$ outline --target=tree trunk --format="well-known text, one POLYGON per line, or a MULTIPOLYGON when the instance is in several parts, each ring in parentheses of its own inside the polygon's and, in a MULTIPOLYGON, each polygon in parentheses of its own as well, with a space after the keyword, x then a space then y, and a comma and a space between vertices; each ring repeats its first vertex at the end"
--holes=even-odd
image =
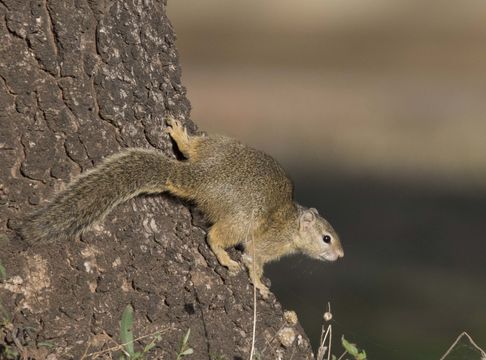
MULTIPOLYGON (((39 245, 22 249, 12 228, 15 221, 45 202, 75 176, 93 167, 105 157, 127 147, 157 148, 172 157, 173 149, 168 137, 163 131, 165 115, 171 114, 185 120, 192 132, 195 126, 189 122, 190 105, 185 95, 172 27, 166 15, 166 2, 153 0, 0 0, 0 260, 7 274, 0 269, 0 327, 0 357, 45 358, 110 358, 120 353, 120 322, 123 311, 129 303, 134 307, 134 338, 156 333, 161 337, 147 336, 134 343, 136 352, 154 340, 155 346, 145 358, 175 359, 183 336, 190 327, 189 346, 195 350, 190 359, 248 359, 252 342, 253 288, 245 271, 233 278, 219 265, 205 242, 205 225, 197 224, 187 205, 167 195, 138 197, 116 208, 101 224, 70 243, 39 245)), ((257 307, 256 350, 266 358, 304 359, 312 357, 307 339, 298 325, 294 326, 284 320, 281 305, 272 298, 265 302, 258 296, 257 307)), ((232 255, 239 260, 239 252, 233 251, 232 255)))

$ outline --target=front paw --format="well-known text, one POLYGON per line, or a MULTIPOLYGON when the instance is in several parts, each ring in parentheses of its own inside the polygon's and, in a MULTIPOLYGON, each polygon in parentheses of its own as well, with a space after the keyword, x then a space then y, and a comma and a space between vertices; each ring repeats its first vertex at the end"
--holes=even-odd
POLYGON ((177 132, 187 133, 187 131, 185 127, 180 120, 176 119, 173 117, 170 117, 166 118, 166 123, 168 127, 168 131, 172 131, 170 130, 177 132))
POLYGON ((265 300, 269 298, 270 292, 269 288, 262 284, 261 285, 257 287, 263 299, 265 299, 265 300))
POLYGON ((234 276, 236 275, 241 271, 241 267, 238 262, 232 260, 226 264, 224 265, 227 267, 230 274, 230 275, 234 276))

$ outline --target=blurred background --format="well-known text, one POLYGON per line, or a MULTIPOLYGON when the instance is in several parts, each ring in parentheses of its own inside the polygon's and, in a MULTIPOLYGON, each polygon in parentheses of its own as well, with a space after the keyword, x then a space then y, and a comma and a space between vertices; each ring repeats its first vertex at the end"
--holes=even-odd
POLYGON ((334 340, 337 345, 341 333, 367 350, 370 359, 439 359, 462 330, 468 331, 481 346, 486 347, 486 4, 483 0, 448 1, 388 0, 258 0, 234 1, 212 0, 171 0, 167 9, 177 34, 183 70, 183 80, 193 107, 192 117, 203 130, 231 135, 272 155, 282 163, 295 182, 297 201, 317 208, 338 229, 347 254, 339 263, 325 264, 296 256, 268 266, 266 272, 272 282, 272 288, 286 308, 296 310, 313 346, 317 347, 325 305, 330 300, 334 316, 334 340))

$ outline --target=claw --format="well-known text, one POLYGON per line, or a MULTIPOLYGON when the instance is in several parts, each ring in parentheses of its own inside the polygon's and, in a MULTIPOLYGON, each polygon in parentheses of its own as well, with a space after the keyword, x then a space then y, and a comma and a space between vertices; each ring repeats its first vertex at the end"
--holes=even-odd
POLYGON ((176 128, 183 128, 185 131, 185 128, 180 121, 181 120, 178 120, 173 117, 167 117, 166 120, 166 122, 169 127, 176 128))
POLYGON ((226 264, 227 267, 229 271, 230 275, 232 275, 232 276, 236 275, 241 271, 241 267, 240 266, 237 262, 233 261, 230 263, 226 264))
POLYGON ((265 286, 260 286, 262 287, 258 287, 260 293, 262 297, 262 298, 267 299, 268 299, 268 298, 270 294, 269 288, 265 286))
POLYGON ((177 121, 174 117, 170 116, 166 118, 166 123, 168 126, 172 126, 175 124, 173 123, 177 121))

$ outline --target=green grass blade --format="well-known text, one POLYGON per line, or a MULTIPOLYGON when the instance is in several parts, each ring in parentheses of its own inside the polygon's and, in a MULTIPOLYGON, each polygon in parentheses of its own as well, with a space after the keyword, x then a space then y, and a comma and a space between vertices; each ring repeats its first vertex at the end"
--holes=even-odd
POLYGON ((133 335, 133 316, 134 312, 131 305, 127 305, 122 315, 120 329, 120 337, 122 344, 125 344, 124 349, 130 358, 134 358, 136 354, 134 350, 133 335))
POLYGON ((356 345, 353 344, 348 342, 344 337, 343 335, 342 338, 342 344, 345 350, 351 355, 355 357, 358 355, 358 350, 356 346, 356 345))
POLYGON ((183 336, 182 345, 184 347, 187 345, 190 334, 191 329, 189 328, 186 333, 184 337, 183 336))
POLYGON ((7 277, 7 273, 5 268, 0 262, 0 281, 4 281, 7 277))

